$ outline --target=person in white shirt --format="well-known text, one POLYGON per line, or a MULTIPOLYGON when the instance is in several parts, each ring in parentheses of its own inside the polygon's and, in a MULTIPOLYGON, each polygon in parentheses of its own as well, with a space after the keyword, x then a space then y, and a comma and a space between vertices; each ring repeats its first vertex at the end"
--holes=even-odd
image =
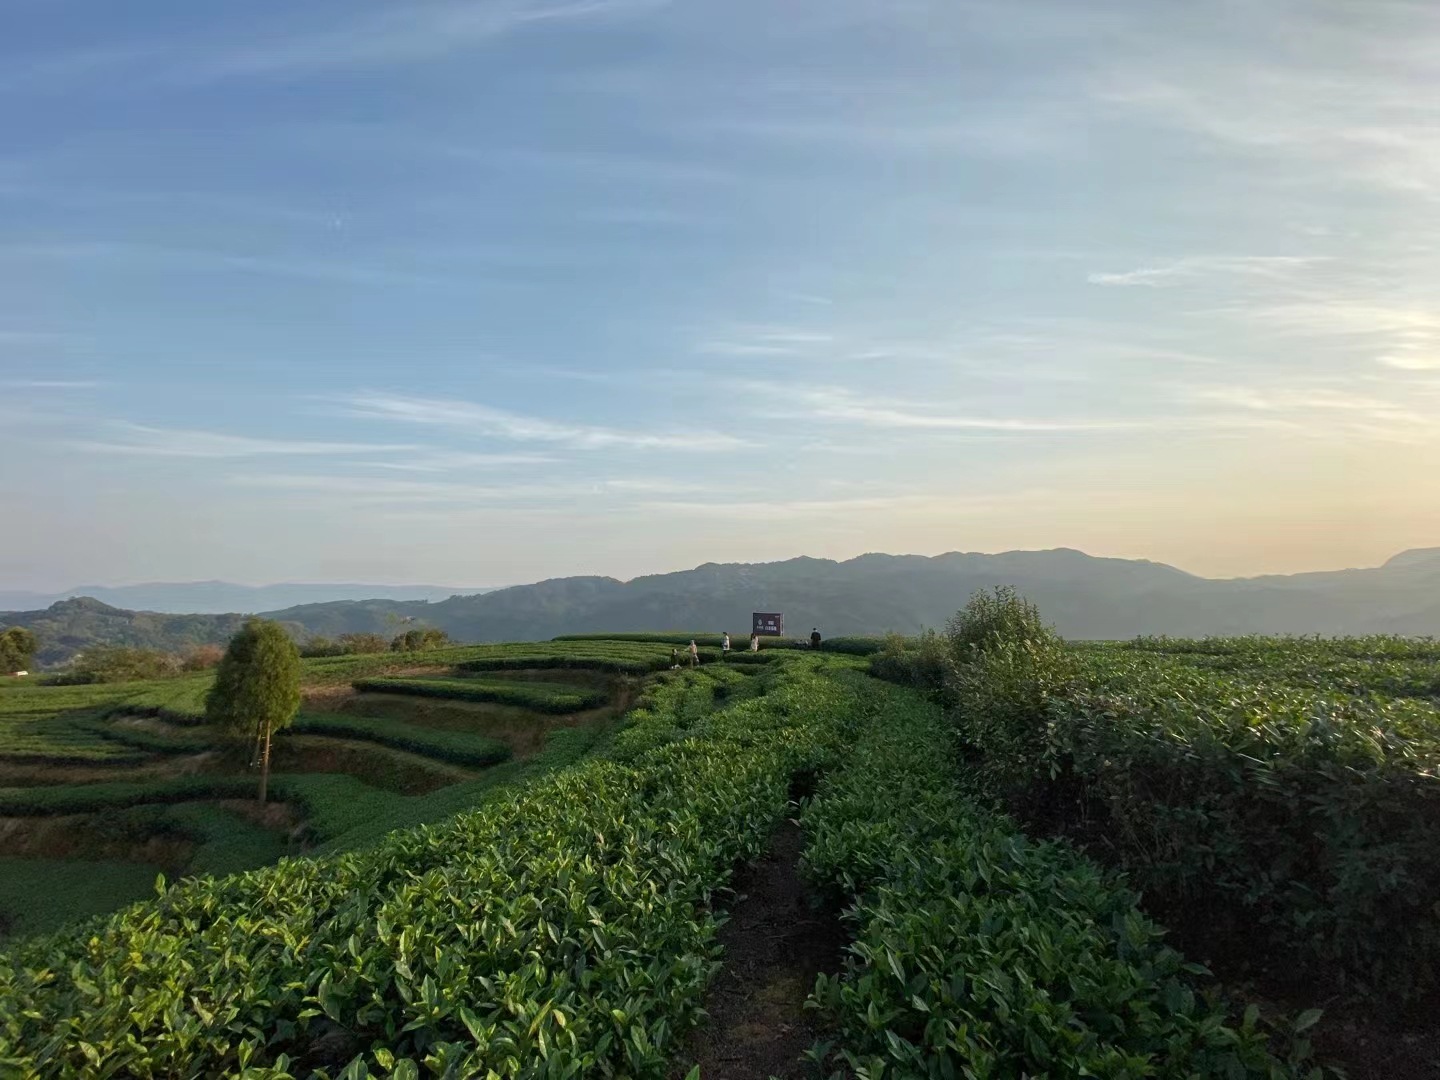
POLYGON ((694 667, 699 664, 699 656, 698 647, 696 642, 693 638, 689 644, 689 649, 691 660, 691 666, 694 667))
POLYGON ((760 646, 759 636, 758 633, 752 633, 750 648, 753 653, 758 653, 760 646))
POLYGON ((728 654, 731 648, 731 643, 729 634, 726 631, 722 636, 722 654, 728 654))

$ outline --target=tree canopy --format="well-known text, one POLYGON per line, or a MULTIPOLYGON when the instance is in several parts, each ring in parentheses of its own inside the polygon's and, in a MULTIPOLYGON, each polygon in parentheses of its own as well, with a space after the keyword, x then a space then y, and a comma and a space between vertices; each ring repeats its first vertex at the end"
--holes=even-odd
POLYGON ((415 628, 398 635, 390 644, 390 650, 398 652, 422 651, 443 647, 451 643, 447 632, 436 628, 415 628))
POLYGON ((9 673, 27 670, 33 663, 38 647, 37 639, 34 633, 25 627, 13 626, 0 633, 0 672, 9 673))
POLYGON ((264 802, 269 760, 270 740, 273 733, 291 725, 300 705, 300 660, 297 648, 283 627, 272 621, 251 618, 234 636, 216 670, 215 682, 206 697, 206 720, 240 737, 254 737, 263 767, 259 800, 264 802))

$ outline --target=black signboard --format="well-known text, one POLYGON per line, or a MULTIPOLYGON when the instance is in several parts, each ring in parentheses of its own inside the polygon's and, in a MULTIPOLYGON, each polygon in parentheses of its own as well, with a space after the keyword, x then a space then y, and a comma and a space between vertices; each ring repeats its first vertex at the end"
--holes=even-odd
POLYGON ((757 612, 752 614, 752 627, 755 634, 763 636, 782 636, 784 631, 784 621, 782 613, 763 613, 757 612))

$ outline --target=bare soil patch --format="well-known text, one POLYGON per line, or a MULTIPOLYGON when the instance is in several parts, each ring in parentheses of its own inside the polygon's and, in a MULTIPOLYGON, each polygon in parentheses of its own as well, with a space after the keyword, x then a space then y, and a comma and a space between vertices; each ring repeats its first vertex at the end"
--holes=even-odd
POLYGON ((813 897, 796 870, 803 847, 803 833, 792 821, 779 828, 761 859, 737 872, 733 887, 739 895, 729 920, 720 931, 724 965, 707 994, 708 1021, 690 1035, 674 1076, 681 1079, 698 1063, 702 1080, 757 1080, 768 1077, 792 1080, 812 1074, 814 1067, 802 1060, 802 1054, 826 1033, 816 1013, 803 1007, 819 973, 839 971, 846 939, 839 920, 813 903, 813 897))
POLYGON ((72 815, 0 818, 0 855, 57 859, 113 860, 146 863, 162 868, 168 873, 178 873, 189 863, 197 845, 186 837, 164 832, 143 836, 107 829, 97 815, 72 815))

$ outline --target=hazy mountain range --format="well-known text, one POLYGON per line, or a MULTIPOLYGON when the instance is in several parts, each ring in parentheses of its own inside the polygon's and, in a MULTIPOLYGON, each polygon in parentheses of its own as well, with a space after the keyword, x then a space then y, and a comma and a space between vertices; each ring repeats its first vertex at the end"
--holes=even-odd
MULTIPOLYGON (((1206 579, 1150 561, 1098 558, 1070 549, 993 554, 953 553, 932 557, 871 554, 843 562, 803 557, 769 564, 707 564, 692 570, 622 581, 605 577, 571 577, 433 601, 378 598, 310 603, 267 611, 301 636, 369 631, 391 634, 406 625, 436 625, 463 642, 539 639, 570 632, 684 629, 747 632, 752 611, 784 611, 788 632, 806 634, 816 625, 827 635, 911 632, 940 625, 978 589, 1011 584, 1036 602, 1063 635, 1078 638, 1126 638, 1144 634, 1195 636, 1253 633, 1334 634, 1390 633, 1440 636, 1440 548, 1408 551, 1375 568, 1238 579, 1206 579)), ((0 615, 0 621, 33 627, 45 645, 42 660, 54 664, 93 640, 164 647, 167 635, 184 635, 179 644, 224 640, 236 625, 234 615, 164 616, 126 611, 87 600, 69 600, 48 609, 0 615)))
POLYGON ((192 614, 254 613, 301 605, 347 600, 376 599, 411 601, 438 601, 458 594, 475 595, 491 589, 420 585, 392 586, 383 585, 287 583, 258 586, 248 586, 219 581, 177 583, 151 583, 112 587, 82 586, 57 593, 0 590, 0 612, 46 608, 60 600, 86 596, 115 607, 138 611, 192 614))

